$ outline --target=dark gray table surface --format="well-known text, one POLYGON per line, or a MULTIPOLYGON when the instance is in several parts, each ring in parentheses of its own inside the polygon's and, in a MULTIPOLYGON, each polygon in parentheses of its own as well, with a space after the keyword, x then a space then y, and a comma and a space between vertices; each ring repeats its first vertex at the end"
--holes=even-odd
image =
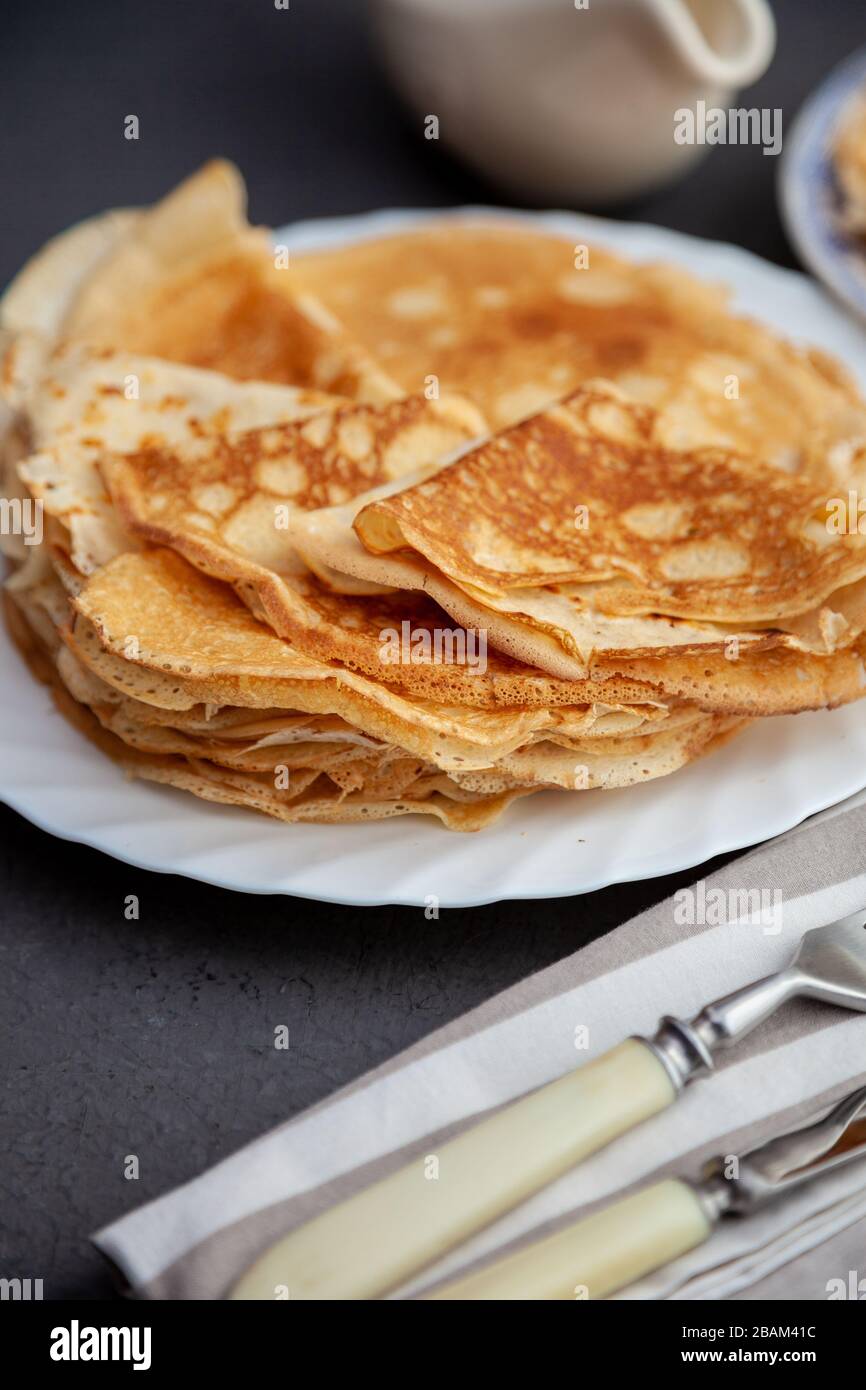
MULTIPOLYGON (((0 1056, 0 1276, 43 1278, 46 1298, 104 1298, 113 1288, 86 1235, 97 1226, 201 1171, 239 1146, 506 986, 578 948, 701 872, 610 889, 580 898, 445 912, 436 923, 411 908, 348 909, 285 898, 247 898, 172 877, 148 874, 47 836, 4 808, 0 812, 0 1056), (293 1042, 289 1057, 273 1049, 273 1028, 287 1022, 293 1042), (141 1161, 139 1181, 124 1180, 123 1159, 134 1152, 141 1161), (124 898, 140 897, 140 921, 124 919, 124 898)), ((40 0, 39 4, 6 2, 0 22, 0 285, 50 234, 103 207, 150 202, 215 152, 237 160, 249 183, 253 219, 267 223, 388 206, 437 206, 504 199, 420 136, 388 89, 367 40, 361 0, 293 0, 287 13, 268 0, 40 0), (122 139, 122 118, 133 111, 141 117, 140 141, 122 139)), ((742 245, 783 264, 795 263, 778 221, 774 185, 778 162, 755 148, 719 148, 684 184, 613 212, 742 245)), ((863 0, 778 0, 779 48, 773 67, 745 103, 782 108, 788 125, 802 100, 835 62, 866 41, 863 0)))

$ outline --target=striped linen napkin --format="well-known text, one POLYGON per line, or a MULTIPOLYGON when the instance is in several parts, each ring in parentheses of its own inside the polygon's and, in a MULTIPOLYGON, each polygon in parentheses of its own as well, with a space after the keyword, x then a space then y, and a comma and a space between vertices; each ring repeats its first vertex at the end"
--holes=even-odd
MULTIPOLYGON (((118 1268, 132 1293, 143 1298, 220 1299, 262 1249, 292 1228, 415 1157, 419 1161, 483 1115, 601 1053, 632 1033, 651 1034, 663 1013, 690 1016, 709 1000, 786 965, 804 931, 866 906, 866 791, 733 861, 706 880, 654 907, 577 953, 500 994, 188 1183, 100 1230, 94 1243, 118 1268)), ((719 1060, 717 1072, 689 1086, 676 1105, 593 1156, 391 1296, 415 1297, 427 1287, 547 1233, 636 1187, 666 1175, 696 1176, 707 1157, 741 1152, 816 1115, 866 1080, 866 1017, 810 1001, 794 1001, 719 1060)), ((849 1296, 866 1277, 866 1167, 854 1164, 748 1219, 725 1221, 705 1245, 618 1295, 621 1299, 820 1299, 849 1296)))

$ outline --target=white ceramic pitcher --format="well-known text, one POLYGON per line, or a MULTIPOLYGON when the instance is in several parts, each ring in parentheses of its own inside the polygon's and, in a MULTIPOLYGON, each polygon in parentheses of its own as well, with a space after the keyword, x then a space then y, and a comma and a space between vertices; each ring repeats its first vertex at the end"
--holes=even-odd
POLYGON ((728 109, 737 90, 758 78, 769 66, 775 47, 775 24, 766 0, 369 0, 387 69, 422 123, 429 116, 438 118, 438 137, 484 173, 522 198, 569 205, 606 201, 642 192, 676 176, 705 153, 708 146, 674 141, 675 112, 703 100, 708 106, 728 109))

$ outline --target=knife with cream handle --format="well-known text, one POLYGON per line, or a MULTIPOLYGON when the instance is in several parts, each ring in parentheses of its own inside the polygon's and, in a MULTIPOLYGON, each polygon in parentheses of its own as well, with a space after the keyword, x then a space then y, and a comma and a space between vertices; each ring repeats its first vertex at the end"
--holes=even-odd
POLYGON ((808 1127, 777 1138, 733 1161, 729 1155, 709 1162, 698 1184, 670 1178, 636 1193, 427 1295, 429 1300, 537 1300, 602 1299, 683 1254, 707 1239, 719 1218, 731 1214, 744 1215, 843 1164, 866 1160, 866 1087, 843 1099, 824 1119, 808 1127))
POLYGON ((685 1084, 713 1066, 713 1050, 732 1044, 796 994, 866 1011, 866 913, 805 933, 791 967, 706 1006, 692 1021, 665 1018, 652 1039, 631 1038, 598 1059, 546 1085, 491 1115, 433 1151, 438 1163, 438 1181, 426 1178, 424 1155, 296 1229, 268 1249, 240 1279, 229 1296, 235 1299, 272 1299, 286 1294, 293 1299, 370 1299, 388 1291, 564 1173, 583 1158, 670 1104, 685 1084))

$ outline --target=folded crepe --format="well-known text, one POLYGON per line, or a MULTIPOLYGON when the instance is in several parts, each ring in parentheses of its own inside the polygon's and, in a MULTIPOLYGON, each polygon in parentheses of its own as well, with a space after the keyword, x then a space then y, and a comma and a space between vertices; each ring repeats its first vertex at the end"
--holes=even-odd
POLYGON ((276 505, 294 505, 299 494, 315 504, 340 499, 434 461, 485 431, 485 422, 475 407, 459 398, 399 400, 377 411, 315 390, 260 382, 237 382, 219 373, 181 366, 135 354, 66 343, 46 353, 43 341, 20 335, 0 363, 0 379, 6 400, 27 423, 27 456, 16 466, 19 477, 52 517, 70 533, 70 557, 84 574, 129 546, 98 470, 98 462, 110 452, 171 455, 171 446, 184 442, 198 452, 197 483, 190 477, 186 500, 198 521, 230 511, 241 530, 258 531, 263 544, 278 540, 276 505), (240 521, 232 501, 232 475, 240 466, 229 450, 231 434, 255 427, 260 431, 250 435, 264 513, 260 528, 248 513, 240 521), (285 437, 296 444, 292 454, 284 446, 279 427, 302 421, 309 426, 285 437), (370 427, 381 417, 381 431, 370 427), (209 470, 203 459, 210 450, 209 470))
POLYGON ((627 402, 616 389, 599 382, 582 389, 560 406, 491 438, 424 480, 385 487, 345 505, 297 515, 290 522, 291 539, 322 582, 336 593, 360 580, 430 593, 455 619, 486 629, 491 642, 554 675, 596 679, 629 678, 718 711, 764 714, 835 705, 863 693, 863 537, 835 534, 826 524, 826 498, 815 485, 718 450, 675 452, 645 446, 653 412, 627 402), (607 644, 619 633, 616 652, 607 644))
POLYGON ((69 534, 69 553, 76 567, 86 574, 134 542, 123 532, 95 463, 106 450, 128 450, 202 436, 216 438, 229 429, 303 421, 340 402, 341 398, 304 388, 259 382, 237 382, 217 373, 179 366, 161 360, 69 342, 50 348, 41 337, 19 334, 0 361, 0 381, 4 397, 23 423, 16 472, 20 483, 69 534))
POLYGON ((110 213, 51 245, 22 271, 0 304, 0 329, 47 331, 57 339, 77 339, 222 372, 232 377, 297 385, 367 401, 386 401, 403 394, 372 358, 309 293, 295 294, 264 230, 251 228, 246 219, 244 184, 237 170, 227 162, 215 159, 153 207, 138 213, 110 213))
POLYGON ((558 405, 486 441, 431 477, 369 503, 359 511, 353 526, 367 550, 375 555, 408 551, 485 606, 554 636, 566 650, 589 662, 595 652, 669 655, 676 647, 720 649, 734 636, 739 646, 781 644, 807 651, 829 652, 851 644, 866 624, 866 538, 856 530, 837 533, 828 523, 827 492, 809 479, 791 478, 753 460, 717 449, 672 451, 653 445, 654 411, 636 406, 610 385, 600 382, 581 387, 558 405))
POLYGON ((632 263, 597 246, 582 244, 511 216, 493 221, 451 216, 411 231, 294 256, 288 277, 298 293, 316 296, 406 392, 421 390, 434 377, 443 392, 459 391, 474 400, 497 430, 532 414, 596 376, 612 380, 634 399, 656 407, 659 445, 685 449, 710 445, 741 450, 788 472, 811 472, 821 480, 843 480, 850 472, 850 441, 866 441, 866 412, 853 381, 838 363, 816 349, 795 347, 755 320, 731 313, 727 289, 695 278, 679 266, 632 263))

